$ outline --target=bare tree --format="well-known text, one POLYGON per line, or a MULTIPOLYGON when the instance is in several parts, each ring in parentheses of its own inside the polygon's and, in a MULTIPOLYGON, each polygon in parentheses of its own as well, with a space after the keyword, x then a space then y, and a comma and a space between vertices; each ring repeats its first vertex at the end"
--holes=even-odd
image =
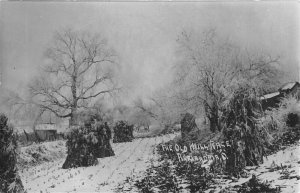
POLYGON ((135 108, 139 109, 142 112, 147 114, 152 118, 156 120, 158 119, 158 115, 155 113, 154 112, 153 106, 150 104, 145 104, 145 103, 141 98, 137 98, 134 102, 134 104, 135 108))
POLYGON ((54 37, 54 43, 46 50, 47 63, 43 68, 44 74, 38 78, 30 85, 30 89, 38 105, 42 108, 52 112, 57 116, 61 118, 70 118, 70 125, 75 124, 75 119, 76 111, 80 108, 86 108, 92 100, 92 99, 105 94, 110 94, 118 89, 115 85, 113 79, 113 66, 116 62, 116 56, 112 50, 108 48, 106 41, 97 34, 91 35, 90 33, 80 32, 68 29, 61 32, 57 32, 54 37))
POLYGON ((176 98, 173 97, 172 94, 170 87, 164 87, 160 89, 159 89, 154 92, 150 98, 151 103, 152 101, 153 107, 153 112, 158 115, 158 119, 160 123, 163 127, 168 127, 173 126, 180 121, 181 114, 183 113, 176 103, 176 98))
POLYGON ((140 127, 144 127, 145 130, 149 130, 149 128, 151 124, 152 118, 148 113, 143 111, 139 109, 133 109, 133 110, 128 117, 128 119, 129 123, 135 125, 135 126, 139 132, 140 127))
POLYGON ((225 101, 227 95, 231 95, 228 91, 234 86, 244 82, 250 82, 258 91, 262 93, 270 89, 270 87, 275 86, 278 79, 279 71, 273 66, 278 62, 278 58, 274 58, 265 55, 253 56, 247 53, 242 53, 241 49, 226 41, 220 41, 216 35, 215 30, 209 30, 202 33, 201 37, 183 32, 178 39, 182 59, 180 63, 176 66, 177 70, 177 77, 175 82, 178 86, 177 98, 181 100, 185 107, 190 107, 194 108, 201 107, 210 123, 210 127, 211 131, 222 130, 219 121, 222 114, 221 108, 225 101))
POLYGON ((163 128, 172 126, 177 122, 179 122, 180 113, 181 113, 176 104, 174 104, 174 99, 171 95, 170 97, 169 89, 167 88, 161 88, 152 93, 152 96, 150 96, 144 100, 144 101, 140 98, 134 101, 135 108, 139 111, 136 111, 141 114, 142 119, 148 119, 150 118, 161 125, 163 128))
POLYGON ((7 89, 5 90, 0 90, 3 91, 0 95, 0 109, 4 112, 6 112, 9 118, 15 123, 19 121, 31 120, 35 118, 37 110, 38 110, 37 106, 32 103, 29 102, 18 94, 13 91, 7 89))

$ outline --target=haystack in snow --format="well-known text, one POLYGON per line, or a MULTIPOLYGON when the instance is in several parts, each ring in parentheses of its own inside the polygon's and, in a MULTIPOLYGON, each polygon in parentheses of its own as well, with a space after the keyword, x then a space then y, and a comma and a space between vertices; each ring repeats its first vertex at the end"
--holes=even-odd
POLYGON ((68 151, 68 155, 64 164, 63 165, 64 169, 75 167, 86 167, 98 164, 97 158, 107 157, 115 155, 113 150, 110 144, 111 134, 110 130, 107 124, 96 123, 91 125, 85 124, 85 126, 74 128, 68 137, 67 146, 68 151))
POLYGON ((9 127, 7 124, 8 119, 7 118, 4 114, 0 114, 0 192, 11 193, 17 193, 24 192, 24 188, 20 178, 18 174, 16 165, 17 163, 17 155, 16 151, 17 147, 17 143, 16 138, 13 132, 13 128, 9 127))
POLYGON ((126 121, 119 121, 115 124, 114 129, 114 137, 113 142, 116 143, 126 142, 130 142, 132 141, 134 137, 133 136, 133 125, 129 125, 126 121))
POLYGON ((198 128, 197 127, 195 120, 195 116, 189 113, 186 113, 181 121, 181 133, 182 139, 186 138, 187 135, 188 137, 188 133, 192 131, 194 128, 198 128))
POLYGON ((115 155, 111 145, 110 142, 111 137, 112 137, 110 128, 109 127, 106 123, 102 124, 98 123, 94 125, 95 129, 97 130, 95 130, 98 141, 98 142, 99 143, 95 144, 94 151, 97 158, 100 158, 113 156, 115 155))
POLYGON ((80 167, 86 167, 98 164, 98 162, 97 158, 92 150, 95 144, 98 142, 95 134, 91 132, 86 128, 82 127, 78 127, 80 128, 74 128, 70 134, 69 133, 68 139, 66 143, 67 149, 67 157, 62 167, 64 169, 80 167))

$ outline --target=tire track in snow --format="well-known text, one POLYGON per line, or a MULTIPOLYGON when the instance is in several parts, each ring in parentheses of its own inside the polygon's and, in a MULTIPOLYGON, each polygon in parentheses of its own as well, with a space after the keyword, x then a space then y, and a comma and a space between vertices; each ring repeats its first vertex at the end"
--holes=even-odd
MULTIPOLYGON (((111 183, 114 183, 115 182, 112 178, 116 171, 119 170, 122 165, 127 161, 129 157, 132 156, 136 149, 141 146, 141 143, 145 140, 141 139, 136 145, 136 147, 135 145, 127 155, 126 153, 125 159, 118 159, 119 163, 117 164, 115 169, 113 169, 108 177, 105 182, 107 182, 104 185, 98 184, 97 190, 99 191, 101 188, 101 192, 104 187, 104 190, 106 185, 107 187, 108 183, 111 187, 111 183), (127 156, 128 154, 129 156, 127 156)), ((120 178, 121 175, 122 177, 122 173, 118 173, 120 178)))
POLYGON ((117 184, 125 180, 126 177, 135 176, 145 171, 150 164, 150 159, 152 159, 154 155, 156 145, 162 142, 166 142, 175 137, 171 134, 153 138, 140 138, 136 139, 132 142, 112 144, 113 148, 115 152, 115 156, 98 159, 100 163, 96 166, 67 169, 61 169, 64 159, 49 163, 42 164, 24 171, 20 175, 26 189, 30 192, 46 193, 47 192, 93 192, 97 191, 106 192, 113 192, 117 184))
MULTIPOLYGON (((110 180, 111 180, 115 172, 124 165, 125 162, 129 160, 129 158, 135 157, 133 158, 135 158, 137 148, 140 147, 141 144, 139 143, 130 153, 127 158, 121 161, 119 165, 118 165, 116 169, 115 168, 109 176, 107 180, 108 183, 109 181, 110 180)), ((149 142, 149 140, 146 141, 148 142, 144 145, 143 146, 143 147, 147 147, 149 142)), ((146 140, 142 140, 140 142, 144 141, 146 140)), ((146 152, 145 150, 144 152, 146 152)))
MULTIPOLYGON (((75 191, 82 192, 87 191, 87 188, 91 189, 95 191, 99 185, 98 184, 102 185, 106 185, 107 184, 107 180, 110 175, 120 163, 121 162, 125 159, 126 159, 127 154, 130 154, 135 148, 139 147, 139 146, 142 141, 141 139, 137 139, 132 142, 121 143, 123 148, 119 149, 123 151, 119 152, 115 152, 116 154, 115 156, 98 159, 100 163, 96 166, 91 166, 94 168, 90 169, 88 169, 92 167, 87 167, 85 171, 81 174, 81 178, 78 183, 74 186, 75 191)), ((71 181, 76 181, 76 179, 75 179, 71 181)))

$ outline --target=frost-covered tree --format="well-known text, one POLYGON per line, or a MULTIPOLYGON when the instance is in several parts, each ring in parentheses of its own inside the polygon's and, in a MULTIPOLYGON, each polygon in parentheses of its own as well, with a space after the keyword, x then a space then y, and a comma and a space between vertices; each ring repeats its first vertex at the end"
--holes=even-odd
POLYGON ((222 117, 222 111, 221 106, 225 101, 231 87, 239 82, 248 81, 256 91, 260 94, 270 90, 278 85, 278 82, 280 73, 276 66, 278 63, 278 58, 273 58, 267 55, 254 55, 242 50, 228 41, 223 40, 217 36, 215 30, 208 30, 199 35, 191 33, 183 32, 178 39, 180 61, 176 66, 176 77, 175 81, 176 87, 176 95, 179 101, 186 107, 196 109, 196 111, 203 110, 210 123, 210 128, 212 131, 221 130, 220 118, 222 117))

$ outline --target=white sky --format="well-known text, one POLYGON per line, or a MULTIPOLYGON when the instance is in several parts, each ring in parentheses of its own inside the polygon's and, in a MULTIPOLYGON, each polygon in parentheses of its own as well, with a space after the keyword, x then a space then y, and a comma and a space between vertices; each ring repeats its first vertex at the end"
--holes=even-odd
POLYGON ((54 31, 64 27, 71 27, 102 33, 120 55, 120 65, 121 73, 120 78, 125 85, 131 88, 129 99, 133 98, 139 95, 148 95, 151 91, 168 83, 172 78, 169 67, 176 62, 176 38, 183 29, 201 31, 211 27, 216 28, 217 32, 242 47, 252 49, 260 49, 272 55, 281 57, 281 65, 291 72, 291 77, 299 77, 298 65, 300 60, 299 53, 299 2, 244 2, 240 3, 232 2, 176 2, 107 2, 99 3, 83 2, 79 3, 69 2, 0 2, 0 66, 4 76, 3 84, 14 90, 21 91, 25 88, 27 83, 37 72, 38 66, 44 63, 43 52, 50 42, 54 31))

